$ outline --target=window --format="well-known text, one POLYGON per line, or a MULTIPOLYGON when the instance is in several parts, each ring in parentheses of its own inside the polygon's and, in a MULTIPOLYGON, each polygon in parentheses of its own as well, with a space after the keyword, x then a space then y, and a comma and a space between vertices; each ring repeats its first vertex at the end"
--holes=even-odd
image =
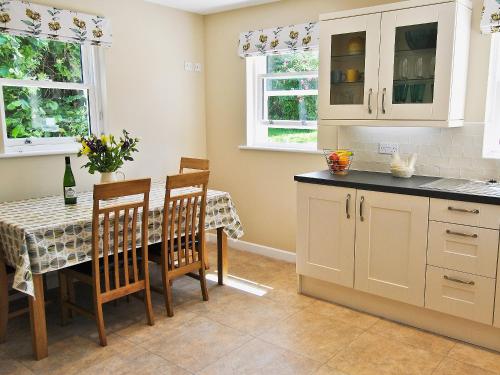
POLYGON ((500 159, 500 35, 497 33, 492 35, 492 39, 490 59, 490 65, 488 79, 488 87, 486 103, 485 130, 483 144, 483 156, 486 158, 500 159))
POLYGON ((98 80, 98 51, 96 47, 82 45, 75 43, 57 41, 26 36, 14 36, 0 32, 0 112, 1 140, 0 149, 4 154, 17 153, 46 153, 76 151, 78 146, 74 139, 78 136, 87 135, 91 132, 99 132, 102 110, 99 104, 101 96, 96 88, 98 80))
POLYGON ((311 150, 317 150, 317 114, 318 92, 318 69, 319 61, 317 52, 303 52, 299 53, 253 57, 247 58, 247 140, 248 146, 255 146, 289 148, 311 150))

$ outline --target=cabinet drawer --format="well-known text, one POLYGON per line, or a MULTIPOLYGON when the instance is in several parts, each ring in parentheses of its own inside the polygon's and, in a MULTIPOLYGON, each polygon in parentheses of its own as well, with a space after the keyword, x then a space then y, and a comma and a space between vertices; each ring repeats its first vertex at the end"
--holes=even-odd
POLYGON ((429 226, 428 249, 427 264, 488 277, 492 278, 496 278, 496 268, 498 251, 499 232, 496 230, 430 221, 429 226))
POLYGON ((436 199, 432 198, 430 201, 430 220, 474 226, 495 229, 499 229, 500 225, 500 207, 492 205, 474 203, 458 201, 436 199))
POLYGON ((431 266, 427 266, 426 283, 425 306, 430 309, 486 324, 492 325, 494 304, 495 284, 495 279, 488 278, 431 266))

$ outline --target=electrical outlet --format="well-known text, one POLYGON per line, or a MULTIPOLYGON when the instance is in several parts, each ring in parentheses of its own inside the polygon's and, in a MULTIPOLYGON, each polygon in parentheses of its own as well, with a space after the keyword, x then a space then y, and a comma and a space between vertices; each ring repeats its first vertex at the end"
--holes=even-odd
POLYGON ((397 143, 379 143, 379 154, 393 154, 397 152, 399 152, 399 144, 397 143))
POLYGON ((201 63, 195 63, 194 66, 194 71, 197 72, 201 72, 202 68, 201 63))
POLYGON ((192 72, 193 70, 193 63, 191 62, 186 62, 185 61, 184 66, 185 71, 192 72))

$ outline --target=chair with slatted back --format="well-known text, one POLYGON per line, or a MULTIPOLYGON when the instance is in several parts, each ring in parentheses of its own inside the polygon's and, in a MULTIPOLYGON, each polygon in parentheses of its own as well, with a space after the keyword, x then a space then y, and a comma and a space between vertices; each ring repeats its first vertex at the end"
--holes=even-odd
POLYGON ((194 274, 199 279, 204 302, 208 300, 208 294, 205 276, 205 263, 204 259, 205 249, 205 221, 207 188, 209 176, 209 171, 175 175, 167 177, 162 230, 162 244, 150 246, 150 259, 161 265, 162 270, 163 292, 168 316, 173 316, 172 291, 172 281, 181 276, 194 274))
POLYGON ((185 173, 185 169, 190 170, 205 171, 209 170, 209 160, 203 159, 191 158, 185 157, 181 157, 179 172, 179 174, 181 174, 185 173))
POLYGON ((140 291, 144 291, 144 300, 148 325, 153 325, 154 321, 150 290, 148 262, 148 218, 149 196, 151 179, 142 179, 95 185, 93 195, 92 246, 92 258, 91 262, 64 269, 59 272, 63 324, 67 320, 70 312, 75 312, 90 316, 96 320, 101 345, 105 347, 107 343, 104 323, 102 305, 140 291), (94 312, 90 311, 77 305, 71 292, 74 279, 92 286, 93 294, 94 312), (121 251, 126 244, 128 251, 121 251), (123 196, 128 198, 120 200, 123 196))

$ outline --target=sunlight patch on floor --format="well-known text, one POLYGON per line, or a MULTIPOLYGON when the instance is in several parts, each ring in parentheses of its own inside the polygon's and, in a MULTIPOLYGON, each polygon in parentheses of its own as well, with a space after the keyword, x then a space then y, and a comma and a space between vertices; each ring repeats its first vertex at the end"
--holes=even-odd
MULTIPOLYGON (((249 293, 253 294, 257 296, 263 296, 273 289, 272 287, 261 284, 235 276, 231 275, 227 275, 224 279, 224 285, 233 288, 249 293)), ((210 273, 206 275, 207 280, 217 282, 218 280, 217 274, 210 273)))

